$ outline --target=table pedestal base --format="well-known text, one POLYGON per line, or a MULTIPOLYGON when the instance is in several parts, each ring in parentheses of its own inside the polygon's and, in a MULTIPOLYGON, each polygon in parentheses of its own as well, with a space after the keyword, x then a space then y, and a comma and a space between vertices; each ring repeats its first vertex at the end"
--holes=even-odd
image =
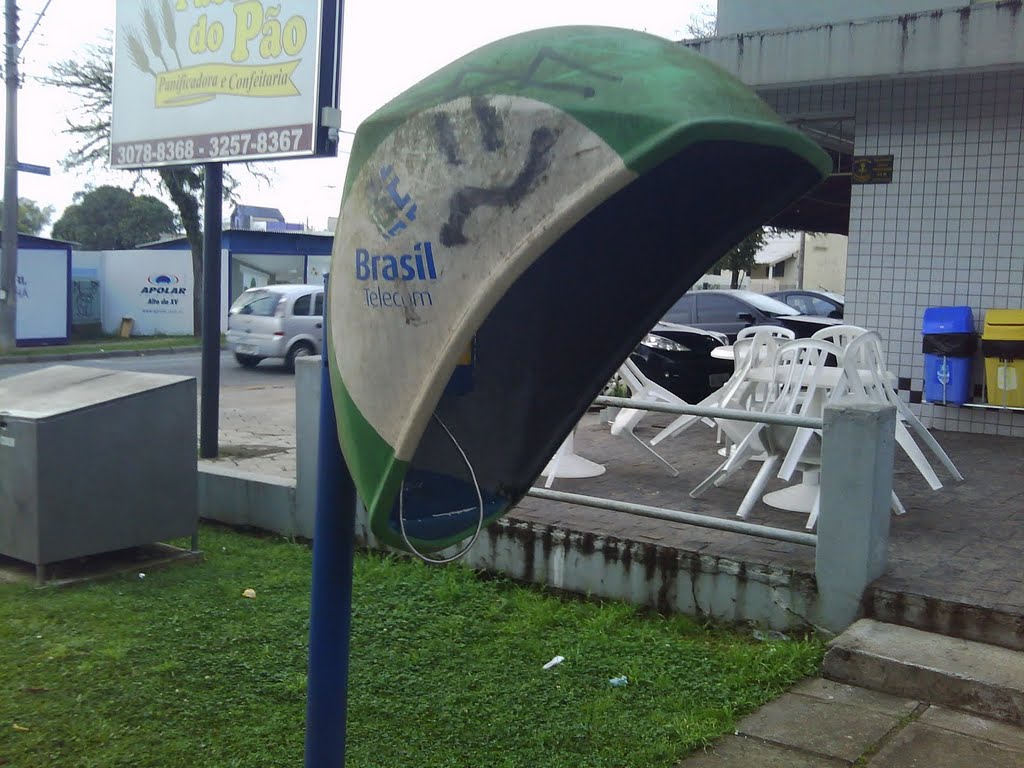
POLYGON ((791 486, 764 495, 762 500, 765 504, 778 509, 805 514, 809 514, 812 510, 819 491, 820 470, 809 470, 803 472, 801 482, 791 486))
POLYGON ((548 479, 548 486, 556 477, 572 479, 592 478, 602 475, 607 471, 604 466, 580 456, 574 452, 574 432, 568 436, 559 449, 545 467, 541 474, 548 479))

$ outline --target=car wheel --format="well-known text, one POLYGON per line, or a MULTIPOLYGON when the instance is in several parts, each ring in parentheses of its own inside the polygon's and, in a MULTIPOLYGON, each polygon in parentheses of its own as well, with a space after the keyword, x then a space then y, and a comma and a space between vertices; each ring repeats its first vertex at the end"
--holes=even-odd
POLYGON ((254 355, 240 354, 236 353, 235 358, 237 362, 241 367, 251 369, 256 367, 260 363, 263 358, 254 355))
POLYGON ((285 365, 288 370, 294 371, 296 358, 311 356, 314 352, 312 346, 305 342, 298 342, 289 349, 285 359, 285 365))

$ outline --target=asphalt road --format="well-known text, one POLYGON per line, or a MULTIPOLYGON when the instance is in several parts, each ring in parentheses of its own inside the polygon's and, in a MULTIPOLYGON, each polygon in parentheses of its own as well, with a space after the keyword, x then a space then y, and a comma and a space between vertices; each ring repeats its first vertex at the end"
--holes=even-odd
MULTIPOLYGON (((201 381, 201 355, 197 353, 179 354, 156 354, 133 357, 117 357, 70 361, 51 362, 14 363, 0 365, 0 379, 59 364, 76 365, 114 370, 159 373, 192 376, 201 381)), ((265 360, 256 369, 248 370, 238 366, 231 353, 221 352, 220 383, 222 388, 231 387, 257 388, 263 386, 280 386, 294 381, 294 375, 283 368, 281 364, 265 360)))

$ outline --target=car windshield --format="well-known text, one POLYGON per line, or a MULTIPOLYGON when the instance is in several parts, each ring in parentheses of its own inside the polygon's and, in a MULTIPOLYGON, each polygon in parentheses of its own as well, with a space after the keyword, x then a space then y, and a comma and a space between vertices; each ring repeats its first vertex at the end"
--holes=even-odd
POLYGON ((239 314, 263 316, 272 316, 278 303, 279 298, 277 294, 264 290, 244 291, 235 301, 230 308, 230 314, 239 314))
POLYGON ((759 310, 770 316, 791 315, 795 315, 800 314, 797 310, 774 298, 754 293, 745 293, 742 298, 759 310))

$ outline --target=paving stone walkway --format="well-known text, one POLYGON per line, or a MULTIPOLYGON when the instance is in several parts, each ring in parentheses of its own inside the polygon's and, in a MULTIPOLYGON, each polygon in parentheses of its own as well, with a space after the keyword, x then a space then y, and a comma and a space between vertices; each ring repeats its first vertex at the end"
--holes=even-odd
POLYGON ((819 679, 807 680, 741 721, 735 734, 724 738, 705 751, 694 753, 680 763, 678 768, 837 768, 854 765, 876 768, 1019 768, 1024 765, 1024 729, 998 722, 897 697, 819 679))
POLYGON ((279 478, 296 478, 295 388, 292 379, 285 382, 256 387, 226 387, 221 390, 219 432, 220 455, 212 463, 279 478))

